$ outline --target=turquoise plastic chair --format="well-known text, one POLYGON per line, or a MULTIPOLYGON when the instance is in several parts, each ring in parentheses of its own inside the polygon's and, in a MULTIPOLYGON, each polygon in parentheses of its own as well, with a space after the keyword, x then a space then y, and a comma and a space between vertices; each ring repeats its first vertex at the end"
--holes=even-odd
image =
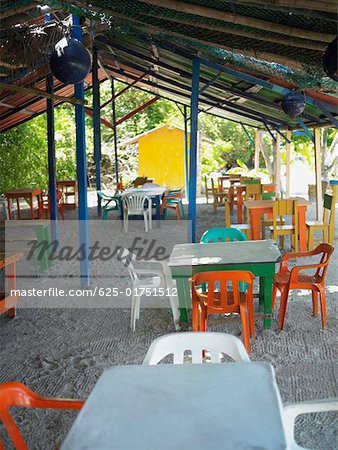
MULTIPOLYGON (((170 190, 165 194, 166 202, 167 205, 171 205, 175 206, 175 205, 179 204, 179 207, 181 219, 184 219, 184 209, 182 201, 182 195, 181 198, 169 198, 171 197, 178 196, 176 195, 182 194, 182 189, 177 189, 175 190, 170 190)), ((163 209, 163 214, 164 220, 167 216, 167 209, 163 209)))
POLYGON ((210 243, 232 241, 243 241, 247 240, 246 235, 241 231, 237 229, 233 228, 211 228, 205 232, 202 236, 200 240, 201 243, 210 243))
MULTIPOLYGON (((211 228, 204 233, 200 239, 200 243, 212 243, 232 241, 246 241, 247 239, 246 235, 241 231, 237 229, 231 228, 211 228)), ((242 292, 246 292, 248 288, 248 284, 243 282, 239 282, 239 290, 242 292)), ((206 286, 202 285, 202 291, 205 292, 206 290, 206 286)))
POLYGON ((101 213, 102 220, 107 220, 108 218, 108 213, 112 211, 118 211, 120 217, 122 216, 122 212, 120 198, 116 196, 110 196, 101 191, 97 191, 97 195, 106 203, 102 206, 101 213))

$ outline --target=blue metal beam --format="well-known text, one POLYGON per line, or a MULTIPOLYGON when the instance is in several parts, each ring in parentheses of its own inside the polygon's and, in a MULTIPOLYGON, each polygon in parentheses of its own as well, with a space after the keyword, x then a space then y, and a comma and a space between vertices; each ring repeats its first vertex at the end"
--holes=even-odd
MULTIPOLYGON (((94 155, 95 168, 96 180, 96 190, 99 191, 101 190, 101 133, 100 110, 100 87, 98 75, 98 67, 97 50, 95 46, 93 48, 92 73, 93 97, 93 133, 94 155)), ((101 214, 101 197, 97 194, 97 213, 99 217, 101 214)))
POLYGON ((197 156, 198 134, 198 112, 199 90, 199 84, 200 62, 199 58, 194 58, 192 62, 192 77, 191 100, 191 118, 190 122, 191 126, 190 133, 190 155, 189 178, 189 215, 188 213, 189 221, 189 242, 195 242, 196 238, 196 202, 197 180, 197 156))
POLYGON ((296 119, 303 129, 306 135, 314 142, 314 137, 310 130, 308 128, 300 117, 297 117, 296 119))
MULTIPOLYGON (((54 101, 51 99, 47 99, 47 110, 46 108, 47 116, 47 132, 48 154, 48 183, 49 201, 50 209, 51 231, 52 240, 55 241, 58 239, 57 223, 58 213, 58 205, 56 179, 56 169, 55 146, 55 129, 54 106, 54 101)), ((52 94, 54 93, 53 84, 53 75, 49 73, 46 77, 46 89, 48 93, 52 94)))
POLYGON ((255 143, 254 141, 247 130, 245 126, 241 123, 241 125, 246 135, 254 148, 255 148, 255 143))
POLYGON ((337 129, 338 127, 338 121, 325 106, 324 104, 317 100, 315 100, 315 104, 332 123, 337 129))
POLYGON ((216 76, 211 79, 199 90, 199 94, 201 94, 216 81, 217 81, 217 79, 221 76, 222 72, 219 72, 216 76))
MULTIPOLYGON (((87 199, 87 173, 86 152, 85 129, 85 112, 84 105, 75 105, 76 137, 76 159, 77 167, 78 197, 79 242, 82 253, 82 257, 80 261, 80 276, 81 286, 84 287, 88 286, 90 281, 89 254, 88 210, 87 199)), ((77 16, 73 16, 73 27, 72 34, 75 39, 82 41, 82 28, 80 24, 80 18, 77 16)), ((75 97, 84 100, 84 83, 82 82, 74 85, 75 93, 75 97)))

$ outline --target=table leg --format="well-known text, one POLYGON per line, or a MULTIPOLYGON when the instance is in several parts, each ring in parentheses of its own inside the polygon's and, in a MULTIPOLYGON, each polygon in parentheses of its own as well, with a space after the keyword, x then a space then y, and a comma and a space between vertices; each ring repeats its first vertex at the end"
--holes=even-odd
POLYGON ((242 224, 243 222, 243 202, 242 189, 238 189, 237 187, 237 219, 239 224, 242 224))
POLYGON ((264 329, 271 329, 272 322, 271 318, 272 312, 272 277, 264 277, 263 285, 264 293, 264 329))
POLYGON ((156 216, 157 226, 160 227, 161 212, 160 203, 160 196, 155 196, 156 213, 156 216))
POLYGON ((40 194, 37 196, 38 204, 38 218, 41 219, 42 217, 42 194, 40 194))
POLYGON ((262 310, 264 309, 264 295, 265 283, 265 279, 264 277, 260 277, 259 280, 259 309, 262 310))
POLYGON ((260 212, 257 213, 255 210, 251 209, 250 212, 250 219, 252 235, 252 240, 259 240, 260 238, 260 212))
POLYGON ((20 220, 21 218, 20 209, 20 205, 19 198, 16 198, 17 208, 18 219, 20 220))
POLYGON ((188 320, 188 310, 191 309, 191 300, 190 287, 189 280, 186 278, 179 278, 181 279, 176 279, 176 283, 178 299, 180 312, 180 321, 183 322, 187 322, 188 320))
POLYGON ((7 200, 8 212, 8 220, 12 220, 12 203, 10 198, 8 196, 7 200))
POLYGON ((307 233, 306 224, 306 207, 302 206, 298 206, 298 217, 299 237, 299 248, 301 252, 303 252, 307 251, 307 241, 306 237, 307 233))

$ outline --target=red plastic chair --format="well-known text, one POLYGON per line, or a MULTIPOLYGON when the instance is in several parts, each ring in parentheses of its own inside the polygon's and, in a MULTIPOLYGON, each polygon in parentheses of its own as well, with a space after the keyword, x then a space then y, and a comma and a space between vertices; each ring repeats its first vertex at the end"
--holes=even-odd
POLYGON ((312 290, 313 313, 315 317, 318 315, 318 292, 320 298, 322 322, 322 327, 325 328, 326 324, 326 303, 325 286, 324 284, 329 262, 334 249, 333 245, 322 243, 312 251, 300 253, 291 253, 283 255, 280 271, 274 276, 273 283, 273 289, 272 308, 274 309, 275 305, 277 289, 281 292, 280 309, 278 323, 278 328, 282 331, 285 320, 288 297, 291 289, 312 290), (289 258, 315 256, 321 255, 319 263, 315 264, 301 265, 295 267, 289 270, 288 265, 289 258), (311 269, 315 269, 314 275, 309 275, 299 272, 311 269))
MULTIPOLYGON (((14 445, 16 450, 28 450, 28 449, 22 435, 9 412, 9 407, 43 408, 60 409, 73 409, 78 410, 82 408, 84 402, 79 400, 65 399, 42 397, 32 391, 24 385, 18 382, 8 382, 0 385, 0 418, 4 425, 14 445)), ((0 440, 0 450, 3 450, 3 446, 0 440)))
POLYGON ((208 316, 214 314, 239 313, 241 318, 243 333, 243 337, 244 345, 248 353, 250 353, 250 337, 255 336, 253 293, 253 281, 255 277, 251 272, 245 271, 226 271, 222 272, 207 272, 194 275, 192 279, 192 323, 193 331, 207 331, 208 323, 208 316), (247 288, 246 292, 240 292, 240 285, 243 283, 247 283, 247 288), (219 286, 218 291, 215 290, 217 283, 219 286), (207 291, 204 290, 207 286, 207 291))

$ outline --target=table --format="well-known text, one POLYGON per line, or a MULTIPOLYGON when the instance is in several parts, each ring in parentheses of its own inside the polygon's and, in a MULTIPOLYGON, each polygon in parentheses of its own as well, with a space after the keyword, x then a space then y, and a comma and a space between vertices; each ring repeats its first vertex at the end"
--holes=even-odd
MULTIPOLYGON (((252 240, 260 240, 260 219, 261 215, 266 214, 272 213, 273 209, 273 200, 252 200, 250 201, 245 201, 244 204, 248 211, 250 216, 250 221, 252 233, 252 240)), ((306 213, 307 207, 312 203, 300 197, 292 197, 291 200, 298 200, 298 216, 299 238, 299 248, 301 252, 307 251, 307 241, 306 218, 306 213)))
POLYGON ((23 255, 22 253, 10 254, 6 254, 2 252, 0 254, 0 269, 5 269, 7 272, 6 276, 8 280, 8 284, 7 291, 0 292, 0 315, 8 310, 8 314, 12 319, 15 315, 15 307, 19 298, 18 294, 10 293, 16 289, 16 263, 20 260, 23 255))
POLYGON ((239 241, 218 243, 200 244, 181 244, 175 245, 168 262, 174 280, 176 280, 178 297, 181 315, 181 321, 187 321, 187 310, 191 308, 191 300, 189 279, 196 273, 212 271, 241 270, 246 270, 250 271, 257 277, 259 277, 259 291, 260 307, 264 307, 264 328, 271 329, 272 279, 275 273, 275 264, 281 261, 281 254, 279 249, 274 240, 251 241, 239 241))
MULTIPOLYGON (((236 191, 237 197, 237 219, 239 224, 243 224, 243 193, 245 193, 247 184, 235 184, 234 187, 236 191)), ((269 192, 275 192, 276 188, 276 184, 263 184, 262 187, 262 191, 269 192)))
POLYGON ((166 364, 151 366, 130 365, 113 367, 103 372, 76 419, 60 450, 172 450, 176 449, 195 450, 253 449, 280 450, 287 448, 282 418, 282 403, 272 366, 266 363, 252 363, 191 364, 176 365, 166 364))
POLYGON ((77 181, 75 180, 62 180, 56 182, 57 190, 60 191, 63 195, 63 203, 62 205, 66 208, 76 208, 78 203, 78 196, 77 181), (70 196, 74 196, 74 202, 69 202, 68 199, 70 196))
POLYGON ((8 209, 8 216, 9 220, 13 220, 12 211, 12 200, 16 198, 17 207, 18 219, 21 219, 20 206, 19 202, 20 198, 29 199, 30 205, 30 215, 31 219, 35 219, 34 206, 34 201, 33 203, 34 198, 37 198, 38 206, 37 213, 38 211, 38 218, 41 218, 42 210, 42 189, 36 188, 21 188, 17 189, 10 190, 4 194, 7 199, 8 209))
POLYGON ((131 193, 141 193, 146 195, 155 200, 156 210, 156 219, 158 222, 161 218, 161 199, 163 195, 167 190, 167 188, 163 187, 150 187, 148 188, 130 188, 124 191, 121 195, 121 197, 122 197, 131 193))

